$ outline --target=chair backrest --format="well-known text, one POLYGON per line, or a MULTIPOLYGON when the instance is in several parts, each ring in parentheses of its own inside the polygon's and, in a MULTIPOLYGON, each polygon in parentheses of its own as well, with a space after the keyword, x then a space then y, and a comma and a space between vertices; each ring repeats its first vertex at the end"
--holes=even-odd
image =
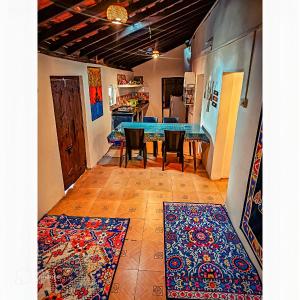
POLYGON ((179 119, 178 117, 164 117, 163 119, 163 123, 178 123, 179 119))
POLYGON ((125 134, 126 143, 126 147, 129 149, 134 149, 132 150, 140 149, 143 147, 144 141, 144 129, 124 128, 125 134))
POLYGON ((152 123, 156 123, 158 122, 158 118, 153 116, 144 116, 143 118, 143 122, 152 123))
POLYGON ((164 131, 165 137, 165 147, 167 152, 181 152, 183 151, 183 147, 184 141, 185 131, 178 131, 166 130, 164 131))

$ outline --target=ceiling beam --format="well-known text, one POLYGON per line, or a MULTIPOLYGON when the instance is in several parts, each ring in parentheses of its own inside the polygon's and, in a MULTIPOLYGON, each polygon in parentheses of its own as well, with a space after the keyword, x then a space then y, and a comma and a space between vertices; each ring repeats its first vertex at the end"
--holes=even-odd
MULTIPOLYGON (((169 29, 174 27, 178 27, 183 24, 190 22, 190 19, 199 18, 199 25, 201 21, 200 18, 204 12, 206 15, 207 10, 203 11, 203 6, 199 6, 197 9, 184 11, 179 12, 177 15, 173 15, 157 23, 151 28, 152 34, 156 36, 157 33, 162 32, 168 31, 169 29)), ((135 43, 137 40, 140 41, 149 39, 149 34, 148 30, 144 30, 130 36, 123 40, 119 40, 114 43, 104 44, 100 47, 96 48, 93 52, 88 53, 88 58, 92 58, 92 57, 100 55, 102 56, 107 54, 107 52, 113 53, 115 49, 119 49, 122 47, 124 47, 130 43, 135 43)), ((81 57, 92 48, 92 46, 81 51, 81 57)))
MULTIPOLYGON (((67 48, 66 51, 67 54, 71 54, 79 50, 89 46, 93 44, 94 46, 95 44, 95 50, 98 46, 99 48, 103 43, 106 44, 112 41, 112 40, 115 41, 118 37, 124 30, 121 29, 121 30, 113 32, 112 34, 108 34, 104 31, 97 34, 78 43, 74 44, 74 45, 67 48)), ((202 0, 193 0, 193 2, 197 1, 197 3, 202 0)), ((174 7, 173 12, 176 11, 176 7, 174 7)), ((153 19, 152 24, 154 24, 154 20, 153 19)))
POLYGON ((105 61, 116 60, 125 56, 125 58, 128 51, 133 51, 137 50, 142 47, 149 46, 155 43, 156 40, 160 40, 164 38, 169 37, 174 38, 173 33, 176 35, 178 31, 179 32, 186 30, 190 28, 195 28, 201 21, 204 15, 205 14, 201 14, 193 17, 189 19, 189 22, 182 20, 178 22, 172 26, 170 26, 165 30, 160 31, 153 34, 151 40, 149 40, 149 36, 145 34, 145 37, 138 40, 134 42, 125 43, 114 49, 113 52, 106 51, 96 56, 98 60, 103 58, 105 61))
POLYGON ((59 15, 65 11, 85 1, 82 0, 64 0, 59 2, 59 7, 55 1, 53 1, 54 3, 38 11, 38 23, 39 25, 59 15))
MULTIPOLYGON (((171 45, 167 45, 163 50, 162 48, 162 52, 166 53, 167 52, 171 51, 171 50, 176 48, 181 45, 184 44, 185 40, 185 37, 180 36, 175 39, 173 44, 171 45)), ((126 66, 126 68, 131 69, 143 63, 152 59, 154 58, 150 57, 149 58, 138 60, 132 62, 126 66)), ((162 57, 159 57, 157 61, 159 64, 159 60, 167 59, 165 56, 165 59, 162 55, 162 57)))
POLYGON ((127 33, 126 35, 122 32, 113 39, 102 40, 93 44, 88 46, 81 50, 80 56, 88 55, 89 58, 96 56, 100 52, 108 48, 109 46, 112 50, 116 45, 117 47, 116 43, 120 43, 120 40, 126 38, 126 42, 134 40, 148 32, 148 27, 156 24, 156 26, 150 29, 153 31, 157 30, 163 26, 177 21, 184 17, 188 17, 189 15, 197 13, 209 4, 199 6, 199 2, 201 2, 204 0, 196 0, 188 5, 183 2, 181 6, 176 9, 172 8, 167 10, 167 14, 159 19, 160 18, 154 18, 154 19, 139 25, 139 23, 133 25, 137 26, 137 30, 129 31, 130 28, 126 28, 127 33))
MULTIPOLYGON (((69 33, 69 35, 65 37, 60 38, 58 41, 54 42, 49 46, 49 50, 54 51, 65 45, 90 33, 98 29, 103 25, 103 21, 96 21, 96 22, 89 24, 83 28, 77 30, 69 33)), ((164 2, 160 2, 152 7, 142 12, 138 11, 148 5, 154 1, 148 1, 146 2, 140 1, 129 6, 128 11, 129 14, 137 12, 133 17, 128 19, 132 23, 138 22, 147 17, 148 17, 154 13, 160 8, 164 6, 164 3, 171 2, 174 4, 174 0, 165 0, 164 2), (139 4, 139 6, 136 5, 139 4)), ((107 36, 115 33, 116 31, 115 27, 109 24, 111 26, 107 29, 100 33, 105 33, 107 36)))
MULTIPOLYGON (((176 42, 179 37, 181 41, 182 40, 183 40, 182 44, 190 37, 192 36, 193 32, 193 28, 189 28, 188 30, 184 30, 176 34, 176 38, 174 38, 174 36, 167 38, 169 39, 164 39, 160 42, 159 43, 157 49, 161 52, 159 53, 164 53, 166 47, 171 47, 171 49, 178 47, 172 45, 176 45, 176 42)), ((129 53, 125 58, 114 60, 108 61, 104 61, 105 64, 124 65, 129 65, 135 62, 136 61, 145 60, 149 58, 151 59, 152 57, 148 55, 140 53, 134 52, 133 53, 129 53)))
MULTIPOLYGON (((54 25, 49 29, 45 29, 38 33, 38 39, 39 43, 50 38, 54 37, 55 35, 63 33, 68 30, 72 27, 76 25, 78 25, 84 22, 93 17, 95 17, 99 14, 107 9, 109 5, 113 4, 117 1, 115 0, 105 0, 107 1, 102 1, 90 9, 85 10, 83 13, 74 13, 73 17, 71 17, 61 22, 54 25)), ((110 21, 107 20, 103 20, 103 25, 110 21)))

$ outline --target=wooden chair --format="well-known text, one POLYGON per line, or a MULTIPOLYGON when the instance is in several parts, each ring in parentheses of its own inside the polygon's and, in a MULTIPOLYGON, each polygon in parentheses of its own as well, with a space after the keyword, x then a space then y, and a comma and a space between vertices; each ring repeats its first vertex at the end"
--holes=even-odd
MULTIPOLYGON (((149 116, 144 116, 143 118, 143 122, 152 123, 158 123, 158 119, 157 117, 149 116)), ((157 141, 154 141, 153 144, 153 153, 154 157, 157 157, 158 148, 158 144, 157 141)))
POLYGON ((146 168, 147 160, 147 153, 146 144, 144 141, 144 129, 140 129, 124 128, 125 134, 126 143, 125 162, 125 168, 127 167, 128 159, 131 160, 132 156, 132 150, 139 150, 140 153, 143 153, 144 167, 145 168, 146 168))
POLYGON ((164 117, 163 119, 163 123, 178 123, 179 119, 178 117, 164 117))
POLYGON ((183 149, 184 141, 185 131, 174 131, 166 130, 164 131, 165 135, 165 138, 162 144, 162 151, 163 159, 162 170, 164 171, 167 156, 167 152, 176 153, 182 165, 182 173, 184 170, 184 154, 183 149))

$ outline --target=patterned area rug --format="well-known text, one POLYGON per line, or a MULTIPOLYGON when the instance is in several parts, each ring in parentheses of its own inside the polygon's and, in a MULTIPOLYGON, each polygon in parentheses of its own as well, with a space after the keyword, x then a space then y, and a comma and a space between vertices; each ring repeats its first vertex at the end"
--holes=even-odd
POLYGON ((92 300, 108 299, 109 294, 114 276, 129 224, 129 219, 99 218, 77 217, 62 215, 58 216, 50 215, 46 215, 39 221, 38 228, 38 299, 48 300, 52 299, 61 300, 71 299, 92 300))
POLYGON ((220 299, 253 300, 260 300, 262 292, 262 285, 257 271, 250 260, 232 225, 225 209, 222 205, 182 203, 164 203, 165 249, 165 260, 167 299, 220 299))

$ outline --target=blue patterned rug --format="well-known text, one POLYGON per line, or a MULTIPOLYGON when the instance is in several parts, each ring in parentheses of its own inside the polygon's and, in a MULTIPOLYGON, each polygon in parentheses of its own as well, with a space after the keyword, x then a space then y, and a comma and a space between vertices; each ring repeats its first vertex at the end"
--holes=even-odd
POLYGON ((241 242, 236 233, 223 205, 203 204, 181 203, 164 203, 164 221, 165 231, 164 235, 165 243, 165 262, 167 299, 213 299, 260 300, 262 297, 262 284, 256 269, 250 260, 241 242))

